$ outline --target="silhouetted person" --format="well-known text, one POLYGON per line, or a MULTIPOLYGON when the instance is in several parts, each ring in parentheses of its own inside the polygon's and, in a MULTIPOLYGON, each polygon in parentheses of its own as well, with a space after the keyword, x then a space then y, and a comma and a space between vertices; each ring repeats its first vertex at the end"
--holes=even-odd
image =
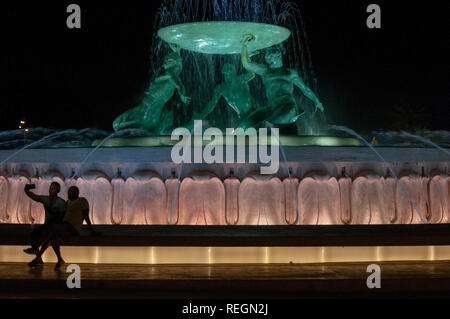
MULTIPOLYGON (((65 213, 66 207, 66 202, 61 198, 57 196, 61 189, 60 184, 56 182, 52 182, 49 188, 49 196, 43 195, 37 195, 32 192, 33 184, 26 184, 24 190, 27 196, 33 200, 43 204, 45 211, 45 223, 33 229, 30 234, 31 248, 25 249, 24 252, 37 255, 39 251, 39 246, 43 244, 51 230, 52 225, 61 223, 65 213)), ((43 264, 42 258, 38 258, 38 264, 43 264)))
POLYGON ((51 232, 47 238, 47 242, 43 245, 36 258, 28 264, 31 267, 38 265, 39 259, 48 247, 49 243, 51 243, 53 249, 58 259, 55 269, 59 269, 61 265, 65 263, 61 255, 60 248, 61 242, 70 238, 78 237, 80 233, 83 222, 85 220, 90 228, 92 236, 93 235, 99 234, 93 230, 89 215, 89 204, 85 197, 79 197, 79 189, 75 186, 71 186, 68 191, 68 199, 66 207, 66 213, 63 219, 62 223, 53 225, 51 228, 51 232))

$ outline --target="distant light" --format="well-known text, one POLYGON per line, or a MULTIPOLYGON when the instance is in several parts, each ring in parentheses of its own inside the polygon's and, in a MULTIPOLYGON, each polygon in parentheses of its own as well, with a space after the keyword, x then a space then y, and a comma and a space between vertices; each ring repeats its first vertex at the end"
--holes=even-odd
POLYGON ((25 132, 28 132, 29 130, 30 129, 25 129, 25 132))
POLYGON ((25 124, 25 121, 20 121, 20 124, 25 124))

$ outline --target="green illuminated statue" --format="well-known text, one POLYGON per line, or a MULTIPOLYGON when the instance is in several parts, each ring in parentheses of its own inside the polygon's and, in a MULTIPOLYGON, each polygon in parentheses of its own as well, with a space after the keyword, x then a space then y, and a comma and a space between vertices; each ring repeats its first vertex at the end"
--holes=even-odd
MULTIPOLYGON (((177 89, 181 101, 185 104, 190 104, 190 98, 186 96, 186 90, 180 78, 183 64, 180 54, 180 48, 202 55, 213 54, 241 54, 241 61, 248 73, 238 75, 233 65, 225 64, 222 69, 224 81, 215 87, 213 97, 199 114, 194 112, 193 117, 186 127, 192 127, 193 120, 203 120, 213 111, 222 96, 228 104, 237 114, 240 121, 238 127, 244 128, 253 127, 262 127, 265 121, 280 125, 295 123, 302 114, 294 98, 294 85, 299 88, 306 97, 313 101, 316 110, 324 111, 322 105, 311 89, 306 86, 296 70, 283 67, 281 54, 279 50, 273 49, 274 45, 280 44, 289 38, 291 32, 287 29, 279 26, 259 23, 243 22, 212 22, 190 23, 169 26, 158 30, 159 37, 169 44, 173 51, 164 58, 163 70, 149 86, 141 103, 137 106, 120 115, 114 120, 113 125, 115 131, 128 128, 134 128, 146 130, 156 135, 168 134, 174 125, 174 113, 165 107, 177 89), (255 74, 261 76, 268 102, 266 106, 256 109, 252 108, 252 100, 248 82, 254 78, 255 74), (249 58, 259 50, 271 47, 265 57, 267 65, 254 63, 249 58)), ((210 67, 205 59, 205 63, 197 62, 199 67, 210 67)), ((205 83, 210 86, 215 83, 205 83)))
POLYGON ((216 86, 213 96, 201 114, 194 114, 193 120, 203 120, 211 113, 216 106, 220 98, 223 96, 227 103, 237 114, 239 118, 245 117, 250 111, 252 107, 252 100, 248 83, 256 76, 251 72, 238 75, 235 68, 232 64, 226 63, 222 68, 222 72, 225 81, 216 86))
POLYGON ((265 59, 268 65, 254 63, 250 61, 247 46, 255 38, 249 34, 244 36, 241 54, 242 65, 249 71, 261 75, 268 101, 268 106, 260 108, 254 111, 247 116, 240 122, 239 127, 246 129, 249 127, 260 127, 264 121, 270 122, 274 124, 294 124, 301 115, 293 95, 294 91, 294 85, 298 87, 304 95, 314 102, 316 111, 319 110, 323 112, 323 106, 311 89, 307 87, 295 69, 283 68, 281 51, 274 49, 269 49, 265 56, 265 59))
POLYGON ((125 112, 116 118, 113 123, 113 127, 115 131, 128 128, 136 128, 154 132, 161 135, 165 129, 173 124, 173 113, 163 110, 165 105, 172 97, 176 88, 183 104, 190 104, 190 98, 185 95, 185 88, 179 77, 182 70, 182 59, 178 48, 171 46, 174 51, 166 56, 164 60, 163 71, 149 86, 141 103, 137 106, 125 112))

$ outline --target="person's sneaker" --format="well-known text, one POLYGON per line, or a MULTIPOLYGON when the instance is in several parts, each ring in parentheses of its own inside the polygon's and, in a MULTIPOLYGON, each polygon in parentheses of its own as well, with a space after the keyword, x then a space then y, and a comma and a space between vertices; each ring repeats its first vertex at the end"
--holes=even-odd
POLYGON ((37 258, 33 259, 30 263, 29 261, 28 265, 31 269, 32 268, 33 268, 39 265, 39 260, 37 258))
POLYGON ((26 254, 35 255, 35 250, 31 247, 28 248, 23 250, 26 254))
POLYGON ((57 262, 55 266, 54 270, 59 270, 65 262, 64 260, 61 260, 57 262))

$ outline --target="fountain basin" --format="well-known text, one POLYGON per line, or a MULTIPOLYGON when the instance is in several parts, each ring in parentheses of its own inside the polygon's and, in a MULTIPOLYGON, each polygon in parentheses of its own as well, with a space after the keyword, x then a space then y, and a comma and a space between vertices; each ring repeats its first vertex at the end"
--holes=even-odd
MULTIPOLYGON (((171 161, 171 147, 142 147, 138 148, 100 148, 81 169, 80 177, 71 180, 72 173, 79 169, 80 163, 91 149, 41 149, 25 150, 2 167, 0 179, 0 220, 4 223, 26 224, 43 222, 43 206, 32 202, 24 195, 23 186, 27 183, 37 183, 37 193, 46 194, 50 181, 58 181, 66 190, 68 186, 77 185, 91 204, 91 218, 94 224, 125 225, 168 225, 180 167, 171 161)), ((286 147, 286 155, 299 205, 301 221, 306 225, 345 225, 416 224, 421 223, 408 199, 387 171, 386 163, 381 162, 368 148, 352 147, 286 147)), ((282 163, 276 175, 259 175, 259 164, 184 164, 181 185, 174 211, 172 223, 178 225, 298 225, 298 219, 286 167, 282 163)), ((416 205, 428 222, 437 224, 448 223, 450 202, 447 154, 431 149, 405 148, 378 148, 410 194, 416 205)), ((6 158, 12 151, 0 151, 0 158, 6 158)))
MULTIPOLYGON (((314 146, 328 147, 339 146, 364 146, 362 142, 356 138, 348 137, 322 136, 293 136, 280 136, 280 141, 283 147, 314 146)), ((102 147, 150 147, 173 146, 177 144, 179 140, 172 140, 170 136, 151 136, 149 137, 120 137, 110 139, 103 144, 102 147)), ((255 139, 250 138, 242 139, 236 138, 234 144, 234 145, 239 146, 243 145, 248 146, 258 146, 258 141, 257 136, 254 135, 255 139), (251 143, 254 139, 257 143, 251 143)), ((202 140, 202 145, 219 146, 223 145, 223 143, 218 144, 217 139, 211 140, 202 140)), ((278 140, 273 136, 267 140, 267 145, 269 146, 275 143, 274 145, 278 145, 278 140)), ((101 143, 102 139, 97 139, 93 141, 92 146, 94 147, 101 143)), ((192 140, 192 144, 194 144, 194 140, 192 140)))
POLYGON ((240 54, 242 47, 242 40, 245 35, 250 34, 256 37, 248 45, 249 52, 252 52, 267 48, 281 43, 288 39, 291 33, 287 28, 269 24, 246 22, 222 21, 214 21, 210 22, 204 22, 180 24, 163 28, 158 31, 158 36, 168 43, 176 45, 183 49, 199 53, 208 54, 240 54))

